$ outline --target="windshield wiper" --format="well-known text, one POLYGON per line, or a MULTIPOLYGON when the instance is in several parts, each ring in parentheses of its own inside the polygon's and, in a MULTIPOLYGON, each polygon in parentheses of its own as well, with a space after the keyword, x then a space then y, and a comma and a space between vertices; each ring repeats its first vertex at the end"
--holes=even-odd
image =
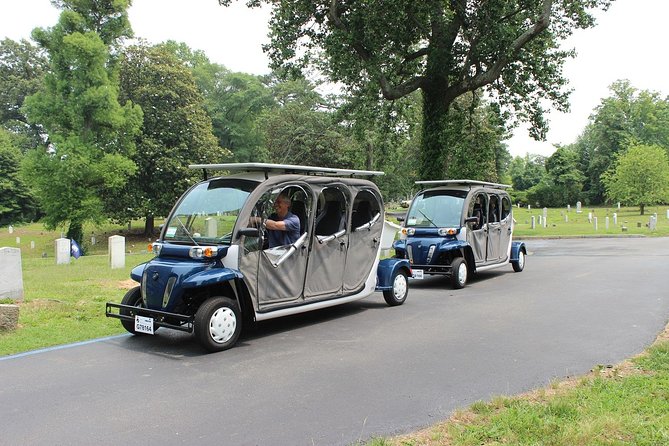
POLYGON ((416 210, 423 215, 433 227, 437 227, 437 226, 422 210, 418 209, 416 210))
POLYGON ((195 240, 192 236, 191 234, 178 215, 175 215, 176 220, 178 221, 182 228, 185 233, 192 242, 194 244, 197 246, 200 246, 195 240))

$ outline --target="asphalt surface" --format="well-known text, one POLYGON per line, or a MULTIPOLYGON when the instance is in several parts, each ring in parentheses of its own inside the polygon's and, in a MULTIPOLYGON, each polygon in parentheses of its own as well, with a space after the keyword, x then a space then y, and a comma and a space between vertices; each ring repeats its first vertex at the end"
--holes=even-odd
POLYGON ((244 334, 236 348, 216 354, 205 354, 191 336, 162 329, 154 336, 121 336, 0 359, 0 445, 92 445, 143 444, 292 445, 345 445, 375 437, 409 432, 444 419, 456 409, 498 395, 510 395, 549 384, 552 380, 586 373, 596 365, 614 364, 645 349, 664 327, 669 316, 669 238, 653 239, 606 239, 530 240, 525 272, 515 274, 510 266, 478 275, 464 290, 453 290, 443 277, 414 281, 404 306, 388 308, 379 293, 359 302, 306 315, 261 324, 256 332, 244 334))

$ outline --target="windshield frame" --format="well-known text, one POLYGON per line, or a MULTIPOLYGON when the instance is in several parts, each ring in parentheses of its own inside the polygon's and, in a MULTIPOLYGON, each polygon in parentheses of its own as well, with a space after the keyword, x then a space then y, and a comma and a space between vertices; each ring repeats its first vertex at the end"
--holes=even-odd
POLYGON ((187 190, 175 204, 165 221, 160 236, 160 241, 183 245, 225 245, 230 246, 233 240, 232 233, 234 227, 240 214, 246 205, 251 194, 261 183, 260 181, 237 178, 219 177, 199 182, 187 190), (206 196, 223 189, 230 190, 229 200, 206 198, 206 196), (183 212, 185 206, 200 207, 201 211, 191 212, 183 212), (215 218, 214 222, 206 228, 205 221, 209 218, 215 218), (214 213, 211 208, 216 208, 219 203, 221 208, 214 213), (216 232, 216 235, 206 234, 207 230, 216 232), (237 205, 230 206, 236 199, 237 205))
POLYGON ((462 225, 466 202, 469 190, 447 189, 431 189, 419 192, 413 199, 410 207, 407 212, 404 224, 405 227, 438 229, 439 228, 456 228, 462 225), (435 212, 439 206, 439 213, 435 212), (447 206, 447 210, 440 209, 447 206), (441 197, 450 197, 445 199, 441 197))

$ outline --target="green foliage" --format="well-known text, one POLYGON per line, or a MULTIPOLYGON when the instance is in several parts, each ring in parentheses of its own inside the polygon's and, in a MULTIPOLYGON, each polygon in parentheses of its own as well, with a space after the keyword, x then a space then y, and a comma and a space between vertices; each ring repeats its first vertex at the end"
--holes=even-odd
MULTIPOLYGON (((566 147, 558 147, 555 153, 545 160, 545 170, 539 182, 527 190, 526 197, 527 202, 533 206, 550 207, 564 207, 568 204, 577 202, 580 198, 584 176, 578 169, 578 156, 576 152, 570 148, 566 147)), ((523 184, 523 179, 521 176, 518 181, 523 184)))
POLYGON ((602 181, 606 189, 606 196, 613 201, 619 201, 629 205, 639 205, 642 216, 646 205, 669 203, 669 162, 666 150, 658 146, 637 145, 631 147, 623 154, 618 157, 613 168, 602 175, 602 181))
MULTIPOLYGON (((154 215, 167 215, 177 198, 199 178, 200 173, 187 168, 189 164, 223 162, 231 155, 228 151, 219 147, 213 134, 211 122, 203 106, 204 101, 190 69, 169 50, 161 46, 136 45, 126 49, 120 62, 120 100, 137 104, 144 110, 142 132, 136 137, 136 150, 130 157, 137 169, 124 186, 115 190, 107 201, 107 214, 120 222, 142 217, 151 223, 154 215)), ((151 224, 145 229, 149 235, 153 229, 151 224)))
MULTIPOLYGON (((520 8, 513 2, 474 3, 418 2, 410 0, 359 2, 344 0, 320 3, 303 0, 268 2, 273 5, 268 51, 274 68, 295 75, 310 65, 322 69, 330 79, 347 85, 351 91, 375 90, 389 100, 395 100, 418 90, 422 92, 423 116, 420 174, 425 179, 443 178, 445 166, 435 160, 447 162, 449 110, 455 99, 465 93, 485 89, 500 107, 515 112, 515 118, 531 122, 533 136, 544 137, 546 129, 541 102, 548 101, 561 111, 567 108, 566 81, 562 75, 562 65, 571 52, 559 50, 559 43, 576 29, 593 27, 592 9, 609 7, 610 0, 586 0, 577 2, 529 1, 520 8)), ((220 0, 221 4, 229 4, 231 0, 220 0)), ((480 147, 470 147, 472 152, 480 147)))
POLYGON ((628 81, 622 79, 610 86, 611 96, 602 100, 590 118, 590 122, 575 144, 575 149, 579 154, 581 171, 585 174, 584 189, 588 201, 594 204, 601 203, 605 198, 605 186, 602 181, 602 174, 611 168, 618 154, 623 153, 630 145, 656 145, 664 148, 669 154, 669 99, 661 97, 658 93, 645 90, 640 91, 632 87, 628 81))
POLYGON ((50 67, 40 91, 26 98, 24 108, 30 122, 43 128, 49 139, 48 147, 33 150, 26 156, 24 167, 44 212, 46 225, 51 228, 70 223, 69 235, 81 243, 81 229, 84 221, 100 221, 104 215, 104 199, 123 186, 136 167, 128 157, 134 152, 134 138, 140 128, 142 116, 141 109, 128 102, 123 106, 119 105, 114 58, 110 56, 110 45, 131 34, 126 13, 127 1, 80 0, 64 1, 55 4, 67 8, 62 12, 58 23, 52 28, 34 30, 33 37, 49 55, 50 67))
POLYGON ((19 149, 14 146, 7 131, 0 127, 0 190, 3 192, 0 195, 0 225, 16 224, 16 223, 37 218, 37 213, 36 204, 25 183, 19 175, 21 155, 19 149))

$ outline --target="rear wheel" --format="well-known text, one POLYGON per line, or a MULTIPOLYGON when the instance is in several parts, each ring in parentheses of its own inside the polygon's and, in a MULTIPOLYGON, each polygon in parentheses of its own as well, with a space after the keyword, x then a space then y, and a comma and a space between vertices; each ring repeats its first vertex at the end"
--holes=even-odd
MULTIPOLYGON (((141 296, 140 287, 138 286, 129 290, 124 296, 121 301, 121 304, 136 307, 143 307, 142 299, 141 296)), ((135 324, 134 320, 123 320, 122 318, 121 322, 122 326, 129 332, 133 334, 142 334, 135 331, 135 324)), ((130 316, 134 317, 135 314, 132 310, 120 308, 119 312, 121 315, 130 316)))
POLYGON ((401 270, 395 272, 392 281, 392 289, 383 291, 384 299, 389 306, 397 306, 403 304, 407 297, 408 293, 408 277, 405 271, 401 270))
POLYGON ((460 289, 464 287, 467 281, 468 275, 468 267, 466 262, 464 258, 460 257, 454 259, 451 265, 452 269, 451 272, 451 282, 452 286, 456 289, 460 289))
POLYGON ((520 272, 523 271, 525 263, 525 254, 523 250, 521 249, 518 254, 518 260, 513 262, 512 263, 513 270, 516 272, 520 272))
POLYGON ((195 315, 194 326, 194 332, 200 344, 207 350, 211 352, 223 351, 232 347, 236 342, 239 337, 242 326, 242 322, 241 315, 238 304, 233 300, 225 297, 215 297, 207 300, 200 306, 195 315))

